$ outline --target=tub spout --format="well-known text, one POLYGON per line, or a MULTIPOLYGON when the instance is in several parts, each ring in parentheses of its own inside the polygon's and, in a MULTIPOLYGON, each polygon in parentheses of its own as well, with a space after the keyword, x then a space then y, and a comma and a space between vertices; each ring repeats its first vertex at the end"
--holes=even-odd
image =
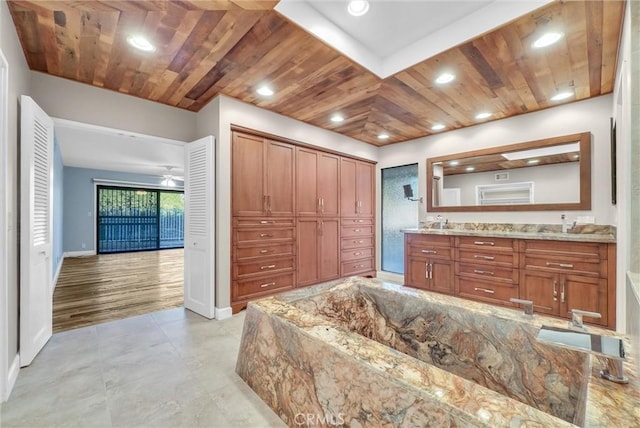
POLYGON ((570 323, 570 327, 579 328, 577 329, 586 330, 586 328, 583 323, 583 316, 600 319, 602 316, 600 313, 587 311, 576 309, 571 309, 570 311, 572 319, 570 323))
POLYGON ((515 298, 510 298, 510 302, 520 304, 524 306, 524 315, 530 316, 534 316, 533 307, 533 301, 515 298))
POLYGON ((623 372, 623 362, 626 357, 623 341, 619 338, 603 335, 590 334, 590 333, 559 328, 543 325, 538 333, 537 340, 543 342, 556 346, 562 347, 592 354, 605 358, 606 363, 606 367, 600 371, 600 375, 605 379, 618 383, 628 383, 628 379, 623 372))

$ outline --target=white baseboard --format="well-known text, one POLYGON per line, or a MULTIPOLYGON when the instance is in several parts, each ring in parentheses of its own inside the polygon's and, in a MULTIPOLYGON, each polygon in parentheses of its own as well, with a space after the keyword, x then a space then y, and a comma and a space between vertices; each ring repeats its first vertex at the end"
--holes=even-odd
POLYGON ((63 257, 63 258, 70 257, 76 257, 93 256, 97 253, 93 250, 89 250, 87 251, 78 251, 64 252, 63 257))
POLYGON ((8 372, 6 388, 5 395, 2 401, 7 401, 15 384, 19 373, 20 367, 20 363, 19 354, 16 354, 13 361, 10 366, 8 372))
POLYGON ((389 281, 401 284, 404 284, 404 275, 389 272, 383 271, 377 271, 376 275, 378 279, 389 281))
POLYGON ((64 257, 64 254, 59 263, 53 278, 53 290, 55 290, 61 270, 65 256, 64 257))
POLYGON ((221 320, 226 319, 232 317, 232 309, 231 307, 221 308, 217 308, 216 306, 215 311, 215 319, 221 320))

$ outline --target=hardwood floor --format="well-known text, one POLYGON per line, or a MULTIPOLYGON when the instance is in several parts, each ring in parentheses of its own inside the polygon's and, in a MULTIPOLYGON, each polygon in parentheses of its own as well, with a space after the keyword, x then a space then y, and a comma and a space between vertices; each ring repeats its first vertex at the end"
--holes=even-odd
POLYGON ((53 333, 170 308, 178 307, 183 304, 183 275, 184 249, 179 249, 133 253, 111 254, 65 259, 59 277, 53 300, 53 333))

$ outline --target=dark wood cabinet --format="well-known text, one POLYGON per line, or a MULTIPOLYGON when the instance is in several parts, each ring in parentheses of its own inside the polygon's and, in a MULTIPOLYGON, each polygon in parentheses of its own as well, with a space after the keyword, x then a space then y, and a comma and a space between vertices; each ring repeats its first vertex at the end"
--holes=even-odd
POLYGON ((437 234, 406 234, 405 239, 405 285, 445 293, 452 293, 460 297, 505 306, 516 306, 508 300, 516 297, 534 302, 534 312, 566 318, 571 318, 570 309, 577 309, 600 313, 602 319, 584 318, 587 322, 615 329, 615 244, 550 240, 539 240, 468 236, 456 236, 454 241, 447 241, 454 237, 437 234), (431 278, 449 276, 452 263, 455 267, 455 286, 453 290, 445 286, 446 282, 431 282, 431 278), (455 251, 448 251, 448 242, 455 251))
POLYGON ((294 182, 295 178, 295 147, 289 144, 273 141, 252 135, 234 132, 232 148, 232 208, 234 216, 295 216, 294 182))
POLYGON ((340 209, 342 217, 373 217, 374 213, 375 189, 374 183, 375 171, 375 165, 368 163, 352 159, 342 158, 340 166, 340 209))

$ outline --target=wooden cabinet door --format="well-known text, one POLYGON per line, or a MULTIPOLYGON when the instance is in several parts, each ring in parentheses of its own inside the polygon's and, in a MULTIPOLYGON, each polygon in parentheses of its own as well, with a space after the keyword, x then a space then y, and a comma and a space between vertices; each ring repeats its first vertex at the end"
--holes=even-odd
POLYGON ((577 309, 600 313, 603 317, 599 319, 584 317, 585 322, 603 325, 607 325, 608 318, 607 307, 607 280, 603 279, 574 275, 563 275, 560 279, 560 292, 564 291, 565 302, 561 307, 561 311, 560 316, 571 318, 570 309, 577 309))
POLYGON ((274 141, 267 141, 266 150, 266 182, 267 208, 270 215, 277 216, 295 216, 295 197, 294 193, 295 177, 295 147, 291 145, 274 141))
POLYGON ((454 273, 453 264, 450 262, 445 262, 437 260, 430 260, 431 268, 431 278, 429 281, 429 288, 434 291, 452 294, 454 289, 454 273))
POLYGON ((320 153, 314 150, 303 148, 296 148, 296 207, 298 216, 316 216, 319 210, 318 177, 320 173, 318 164, 320 153))
POLYGON ((264 156, 264 140, 259 137, 234 132, 232 144, 232 208, 234 216, 258 216, 265 215, 265 188, 264 177, 265 173, 264 156))
POLYGON ((340 215, 339 205, 340 199, 340 157, 338 156, 325 153, 318 153, 317 187, 318 191, 318 197, 321 198, 320 212, 321 216, 336 217, 340 215))
POLYGON ((430 281, 427 277, 427 269, 428 261, 424 259, 420 258, 415 258, 409 257, 407 265, 408 270, 405 273, 405 285, 413 287, 427 290, 429 289, 430 281))
POLYGON ((520 285, 522 293, 519 298, 532 301, 534 305, 534 312, 554 315, 558 315, 560 305, 561 291, 559 280, 559 275, 551 272, 547 272, 531 270, 523 270, 521 273, 520 285))
POLYGON ((299 286, 311 284, 317 282, 319 277, 318 268, 319 220, 304 218, 298 220, 297 225, 297 280, 299 286))
POLYGON ((340 238, 339 240, 340 223, 339 219, 323 219, 319 219, 320 223, 319 273, 319 280, 324 281, 340 277, 340 238))
POLYGON ((356 178, 357 188, 356 192, 358 207, 357 211, 359 216, 368 217, 372 217, 374 214, 374 199, 375 199, 373 190, 374 188, 375 166, 372 164, 364 162, 357 162, 356 169, 356 178))
POLYGON ((356 187, 357 161, 345 158, 341 158, 340 167, 340 211, 342 216, 347 217, 352 217, 357 216, 356 205, 357 201, 356 196, 356 187))

